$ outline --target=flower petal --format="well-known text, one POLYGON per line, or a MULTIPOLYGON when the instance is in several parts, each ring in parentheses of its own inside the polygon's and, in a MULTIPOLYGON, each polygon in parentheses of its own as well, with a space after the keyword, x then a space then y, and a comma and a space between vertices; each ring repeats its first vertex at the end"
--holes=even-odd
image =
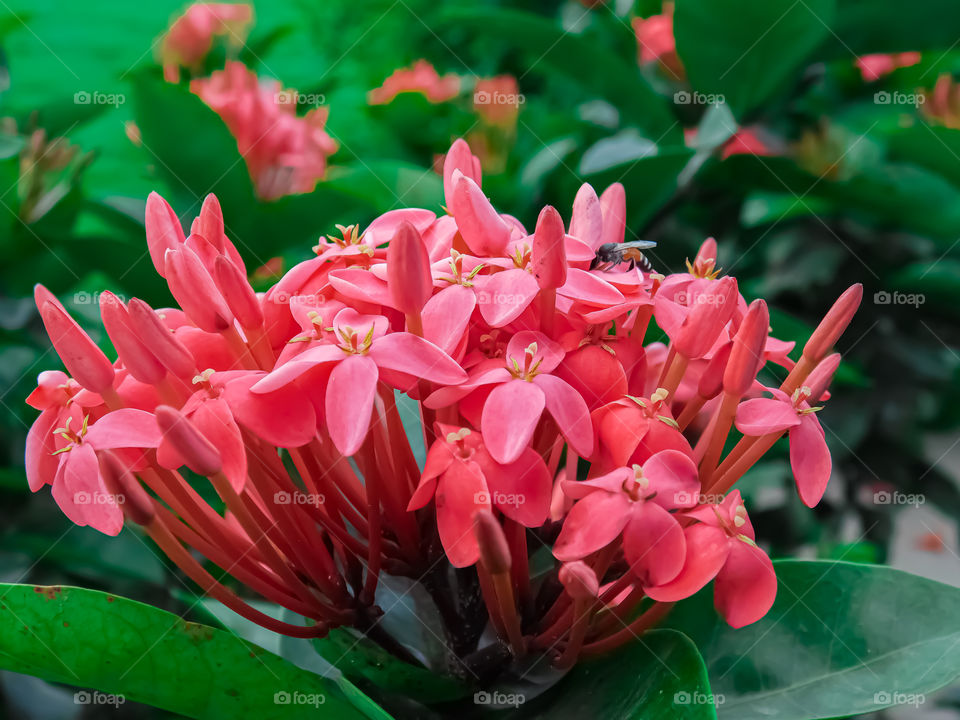
POLYGON ((451 564, 455 567, 466 567, 475 563, 479 558, 479 550, 473 528, 473 516, 476 512, 490 509, 489 494, 479 467, 474 462, 454 462, 440 480, 435 497, 438 532, 444 549, 451 564))
POLYGON ((404 373, 433 382, 450 385, 462 383, 467 379, 467 375, 457 362, 432 343, 411 333, 397 332, 382 337, 375 341, 369 350, 369 357, 379 366, 385 369, 404 373))
POLYGON ((54 451, 52 432, 57 427, 61 408, 57 407, 50 407, 43 411, 30 428, 26 440, 25 467, 28 484, 31 491, 36 492, 46 484, 52 484, 60 463, 60 457, 50 454, 54 451))
POLYGON ((548 515, 553 483, 545 463, 539 454, 529 448, 525 448, 517 460, 507 464, 498 464, 485 452, 478 453, 477 463, 481 466, 487 485, 490 491, 492 504, 506 516, 526 527, 540 527, 548 515), (484 463, 484 455, 488 461, 484 463))
POLYGON ((556 422, 562 434, 581 457, 592 455, 594 447, 593 427, 589 411, 582 397, 567 383, 556 376, 541 374, 533 378, 533 384, 541 388, 546 400, 546 407, 556 422))
POLYGON ((820 423, 813 414, 807 414, 800 417, 800 424, 792 428, 789 433, 790 459, 798 492, 805 505, 812 508, 818 504, 824 493, 831 475, 832 467, 831 457, 820 423))
POLYGON ((218 398, 203 402, 192 415, 190 419, 207 440, 217 448, 221 458, 223 472, 236 492, 241 492, 247 480, 247 458, 244 443, 238 426, 226 401, 218 398))
POLYGON ((739 628, 761 619, 771 608, 777 592, 777 580, 771 560, 763 551, 754 544, 735 539, 730 545, 729 555, 725 564, 716 577, 714 592, 715 605, 718 611, 732 627, 739 628))
POLYGON ((150 413, 140 410, 125 408, 108 413, 90 427, 83 441, 99 449, 107 449, 129 447, 157 447, 160 441, 161 434, 154 416, 150 413))
POLYGON ((448 355, 453 355, 468 329, 469 322, 477 303, 475 293, 461 285, 451 285, 435 295, 427 302, 422 311, 422 318, 425 338, 436 345, 448 355))
POLYGON ((594 492, 574 504, 564 521, 562 529, 554 545, 553 552, 554 556, 563 562, 578 560, 606 546, 617 538, 629 520, 629 502, 623 493, 594 492))
POLYGON ((225 385, 222 396, 230 406, 236 421, 271 445, 287 448, 303 446, 316 436, 316 414, 309 398, 293 386, 287 385, 268 393, 251 393, 250 388, 265 376, 259 373, 251 373, 230 381, 225 385))
POLYGON ((328 384, 325 401, 325 411, 328 430, 335 446, 345 456, 350 456, 356 453, 361 446, 369 428, 379 374, 377 365, 370 357, 355 355, 345 359, 337 365, 331 373, 328 384))
POLYGON ((644 502, 634 506, 630 519, 625 528, 623 541, 625 557, 634 573, 643 585, 663 585, 676 577, 683 567, 686 554, 686 544, 684 532, 674 516, 661 506, 651 502, 644 502))
POLYGON ((704 524, 696 524, 685 529, 686 555, 683 567, 678 575, 671 581, 663 585, 644 588, 650 598, 663 602, 674 602, 690 597, 710 582, 722 568, 729 554, 730 548, 730 541, 723 530, 704 524))
POLYGON ((770 433, 780 432, 788 428, 798 425, 800 421, 795 410, 790 403, 775 399, 765 398, 756 398, 740 403, 737 408, 735 423, 737 429, 745 435, 754 436, 759 436, 770 433))
POLYGON ((513 269, 498 272, 488 276, 479 276, 475 278, 479 308, 481 315, 490 326, 496 328, 502 327, 516 320, 531 303, 540 290, 536 280, 531 273, 520 269, 513 269))
POLYGON ((481 429, 488 449, 491 455, 498 463, 509 463, 517 460, 530 441, 545 406, 544 392, 534 384, 519 380, 513 380, 493 388, 484 405, 481 421, 481 429))

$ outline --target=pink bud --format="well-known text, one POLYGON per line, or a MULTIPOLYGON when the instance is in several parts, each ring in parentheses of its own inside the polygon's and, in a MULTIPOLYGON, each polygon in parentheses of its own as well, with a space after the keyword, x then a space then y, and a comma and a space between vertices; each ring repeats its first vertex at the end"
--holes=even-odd
POLYGON ((95 393, 101 393, 111 388, 114 381, 115 372, 112 364, 96 344, 87 334, 69 315, 60 304, 47 301, 39 309, 44 326, 56 351, 70 374, 85 388, 95 393))
POLYGON ((481 563, 486 570, 493 575, 497 575, 509 572, 511 567, 511 557, 509 547, 504 533, 500 524, 490 511, 476 511, 473 516, 474 526, 474 531, 479 547, 481 563))
POLYGON ((565 241, 565 231, 563 221, 556 209, 551 206, 545 206, 539 215, 534 235, 531 257, 531 268, 540 288, 560 288, 566 281, 567 267, 565 241))
POLYGON ((219 255, 214 262, 214 276, 217 286, 230 310, 244 328, 258 328, 262 326, 264 318, 259 300, 248 280, 236 266, 224 256, 219 255))
POLYGON ((725 371, 733 345, 732 341, 725 344, 715 351, 703 372, 700 378, 697 392, 700 397, 708 400, 717 396, 723 388, 723 382, 725 371))
POLYGON ((145 217, 145 229, 147 242, 150 255, 158 274, 165 277, 165 254, 168 249, 174 249, 184 242, 185 238, 181 224, 175 213, 168 203, 156 192, 151 192, 147 199, 145 217))
POLYGON ((584 183, 580 188, 575 196, 569 230, 569 234, 585 242, 595 248, 602 244, 603 234, 603 217, 601 205, 595 191, 591 185, 584 183))
POLYGON ((758 298, 751 304, 734 339, 730 356, 723 377, 724 392, 741 397, 747 393, 761 368, 765 363, 764 352, 769 330, 769 313, 766 303, 758 298))
POLYGON ((472 179, 478 186, 482 186, 482 179, 478 164, 465 140, 458 138, 452 144, 444 159, 443 176, 445 203, 448 210, 453 208, 453 194, 455 186, 453 175, 455 170, 459 170, 464 175, 472 179))
POLYGON ((166 275, 171 292, 180 306, 195 325, 206 332, 218 333, 227 329, 230 325, 231 316, 215 284, 198 256, 189 248, 181 246, 178 250, 167 250, 165 265, 166 275))
POLYGON ((717 244, 715 239, 709 236, 701 245, 695 259, 695 264, 699 264, 716 263, 717 255, 717 244))
POLYGON ((810 388, 809 402, 813 404, 824 399, 825 394, 841 361, 841 355, 838 353, 833 353, 822 360, 810 374, 804 384, 810 388))
POLYGON ((687 358, 699 358, 709 351, 735 310, 738 291, 736 280, 729 276, 709 284, 709 289, 693 294, 688 302, 692 304, 674 340, 674 344, 678 353, 687 358))
POLYGON ((34 287, 34 298, 36 306, 38 309, 42 307, 45 302, 49 302, 63 310, 66 310, 57 297, 44 286, 38 283, 34 287))
POLYGON ((599 200, 602 213, 603 224, 602 243, 623 243, 625 238, 626 224, 626 197, 623 185, 618 182, 610 185, 602 194, 599 200))
POLYGON ((150 306, 142 300, 135 298, 129 302, 128 310, 130 318, 141 340, 170 372, 182 378, 196 373, 196 363, 191 353, 175 336, 150 306))
POLYGON ((119 298, 109 291, 104 291, 100 296, 100 311, 104 326, 123 364, 138 381, 153 385, 158 383, 166 376, 166 369, 160 362, 143 344, 130 327, 127 309, 119 298))
POLYGON ((141 526, 147 526, 151 524, 156 516, 152 500, 135 477, 111 450, 102 450, 97 453, 100 471, 108 491, 116 497, 118 505, 129 520, 141 526))
POLYGON ((576 600, 587 600, 598 597, 599 592, 599 584, 596 575, 592 569, 582 561, 574 561, 563 564, 559 572, 559 578, 570 596, 576 600))
POLYGON ((219 251, 223 252, 224 228, 224 222, 221 207, 217 198, 214 194, 210 193, 205 198, 199 215, 195 221, 192 230, 205 238, 219 251))
POLYGON ((455 169, 453 175, 454 189, 450 209, 456 221, 460 233, 471 252, 481 256, 498 256, 503 254, 509 242, 511 233, 509 225, 502 219, 475 181, 455 169))
POLYGON ((187 417, 173 407, 163 405, 156 407, 155 414, 159 428, 165 440, 169 442, 183 458, 187 466, 196 474, 208 477, 219 473, 222 469, 222 460, 218 450, 193 424, 187 417))
POLYGON ((858 283, 848 288, 837 300, 817 327, 804 347, 803 356, 810 361, 817 362, 823 358, 849 325, 862 300, 863 288, 862 284, 858 283))
POLYGON ((425 245, 419 233, 413 225, 407 221, 401 221, 387 247, 387 282, 395 307, 406 315, 420 313, 433 291, 433 284, 429 256, 425 245))

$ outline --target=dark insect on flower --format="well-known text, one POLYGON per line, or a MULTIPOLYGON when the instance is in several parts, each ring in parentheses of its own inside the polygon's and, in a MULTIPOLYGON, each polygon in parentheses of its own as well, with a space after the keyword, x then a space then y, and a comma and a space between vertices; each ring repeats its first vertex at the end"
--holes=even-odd
POLYGON ((655 247, 657 243, 652 241, 639 240, 625 243, 605 243, 598 248, 595 256, 590 265, 590 270, 608 270, 627 261, 631 270, 638 266, 643 272, 652 272, 653 268, 648 258, 642 254, 642 250, 655 247))

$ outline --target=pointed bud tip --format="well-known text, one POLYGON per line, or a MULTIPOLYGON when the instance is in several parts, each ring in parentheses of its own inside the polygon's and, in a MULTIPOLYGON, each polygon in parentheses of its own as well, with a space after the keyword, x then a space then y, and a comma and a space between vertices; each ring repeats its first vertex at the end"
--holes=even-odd
POLYGON ((194 425, 184 414, 170 406, 160 405, 155 409, 155 415, 160 430, 163 435, 181 455, 190 469, 200 475, 209 477, 222 471, 222 460, 218 450, 194 425))
POLYGON ((509 572, 511 567, 511 557, 509 547, 504 533, 500 524, 491 512, 482 510, 473 514, 474 532, 480 549, 480 560, 486 570, 493 575, 503 574, 509 572))

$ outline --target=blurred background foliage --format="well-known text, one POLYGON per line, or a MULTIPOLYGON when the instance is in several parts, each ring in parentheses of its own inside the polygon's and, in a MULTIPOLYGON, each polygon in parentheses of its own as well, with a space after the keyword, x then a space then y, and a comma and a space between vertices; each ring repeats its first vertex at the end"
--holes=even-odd
POLYGON ((4 0, 0 16, 0 580, 78 582, 183 611, 184 589, 135 533, 111 539, 68 524, 45 493, 32 499, 21 470, 24 438, 35 413, 22 404, 40 370, 56 366, 30 298, 34 282, 47 284, 96 332, 96 293, 107 288, 161 305, 171 302, 145 251, 143 212, 147 193, 160 191, 188 224, 208 191, 218 194, 230 233, 260 286, 308 254, 319 236, 402 205, 442 209, 442 184, 434 169, 453 138, 465 136, 484 161, 484 188, 497 206, 532 227, 538 208, 549 202, 567 216, 578 185, 622 182, 628 195, 628 234, 660 243, 650 256, 661 271, 679 271, 705 236, 717 237, 723 270, 738 276, 744 296, 768 299, 776 336, 801 343, 838 293, 855 281, 865 285, 865 304, 840 346, 846 357, 823 419, 837 477, 815 514, 801 512, 783 449, 745 478, 759 534, 773 543, 774 553, 884 561, 898 505, 877 502, 877 492, 919 493, 954 521, 960 519, 959 485, 924 448, 929 434, 955 431, 960 421, 960 102, 951 77, 960 70, 960 16, 949 0, 811 0, 799 1, 677 0, 673 19, 677 49, 661 48, 655 25, 674 12, 656 0, 590 2, 370 0, 366 2, 257 1, 246 43, 217 43, 193 77, 209 75, 231 58, 297 92, 301 116, 315 104, 329 109, 326 131, 339 146, 314 192, 261 201, 232 135, 219 116, 190 91, 189 72, 177 83, 166 82, 159 60, 162 34, 185 6, 180 0, 122 3, 115 0, 4 0), (460 92, 441 103, 411 91, 374 106, 367 98, 393 71, 422 59, 460 79, 460 92), (486 92, 520 93, 513 110, 497 116, 477 98, 486 92), (857 58, 907 52, 868 72, 857 58))

